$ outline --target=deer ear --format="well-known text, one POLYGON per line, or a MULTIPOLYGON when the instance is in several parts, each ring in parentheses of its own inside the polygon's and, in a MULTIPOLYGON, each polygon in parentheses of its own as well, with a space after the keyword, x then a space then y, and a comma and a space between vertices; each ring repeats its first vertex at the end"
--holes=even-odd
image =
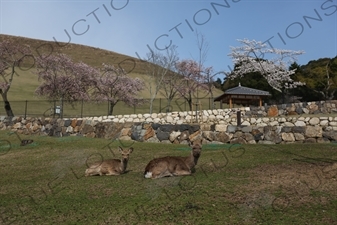
POLYGON ((123 151, 122 147, 119 146, 118 149, 121 153, 123 151))
POLYGON ((189 138, 188 140, 188 144, 190 147, 194 144, 193 143, 189 138))
POLYGON ((129 149, 129 153, 132 153, 134 149, 135 148, 131 147, 129 149))

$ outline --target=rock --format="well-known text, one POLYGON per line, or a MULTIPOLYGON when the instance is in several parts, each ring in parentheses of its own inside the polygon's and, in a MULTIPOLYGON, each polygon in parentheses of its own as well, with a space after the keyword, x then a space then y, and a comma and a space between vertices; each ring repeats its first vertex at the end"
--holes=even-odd
POLYGON ((67 127, 71 125, 72 121, 70 120, 66 120, 65 119, 64 124, 63 126, 67 127))
POLYGON ((296 141, 304 141, 305 139, 304 135, 300 133, 294 133, 294 137, 296 141))
POLYGON ((160 129, 158 129, 156 133, 156 135, 159 141, 161 141, 161 142, 165 140, 169 140, 170 134, 169 132, 165 132, 160 129))
POLYGON ((317 110, 318 112, 318 106, 315 104, 311 104, 306 107, 309 111, 309 114, 312 114, 316 112, 317 110))
POLYGON ((320 119, 316 117, 314 117, 310 119, 309 122, 310 125, 316 125, 320 123, 320 119))
POLYGON ((252 129, 252 134, 254 138, 255 141, 258 141, 263 139, 263 133, 258 130, 259 129, 254 129, 253 131, 252 129))
POLYGON ((327 138, 322 138, 324 137, 321 138, 317 138, 316 142, 317 140, 317 143, 330 143, 329 139, 327 138))
POLYGON ((307 124, 303 121, 296 121, 295 124, 295 126, 300 127, 302 126, 303 127, 307 126, 305 125, 307 124))
POLYGON ((219 132, 217 133, 216 134, 216 139, 212 139, 223 143, 228 143, 230 140, 230 136, 228 135, 224 132, 219 132))
POLYGON ((244 133, 242 137, 249 143, 256 143, 255 140, 254 136, 252 134, 248 133, 244 133))
POLYGON ((309 109, 305 108, 302 108, 303 113, 305 114, 309 114, 310 113, 309 109))
POLYGON ((282 139, 276 132, 271 129, 273 128, 269 126, 265 126, 267 127, 264 127, 264 140, 270 141, 274 143, 279 143, 283 140, 282 139))
POLYGON ((252 132, 252 128, 253 130, 252 126, 243 126, 241 129, 242 132, 247 133, 248 133, 252 132))
POLYGON ((96 137, 95 132, 88 132, 90 133, 86 133, 85 136, 91 138, 95 138, 96 137))
POLYGON ((297 115, 299 114, 295 111, 289 111, 288 114, 289 116, 293 115, 297 115))
POLYGON ((224 132, 228 131, 227 130, 227 126, 229 125, 222 124, 218 124, 216 125, 215 126, 215 131, 224 132))
POLYGON ((232 125, 228 125, 227 128, 227 132, 230 133, 234 133, 236 131, 237 127, 237 126, 232 125))
POLYGON ((235 138, 230 141, 230 144, 247 144, 247 141, 241 137, 237 137, 239 138, 235 138))
POLYGON ((65 132, 68 133, 72 133, 73 131, 73 127, 72 126, 68 126, 65 132))
POLYGON ((296 113, 298 114, 302 114, 303 112, 302 108, 300 107, 296 107, 296 113))
POLYGON ((287 142, 294 142, 295 140, 294 134, 292 133, 281 133, 282 140, 283 140, 287 142))
POLYGON ((218 140, 217 139, 215 132, 211 131, 203 131, 202 133, 202 137, 207 140, 210 141, 218 140))
POLYGON ((126 141, 130 141, 133 139, 129 136, 122 136, 118 138, 119 140, 126 141))
POLYGON ((130 136, 131 134, 131 128, 123 128, 121 131, 120 137, 121 136, 130 136))
POLYGON ((314 126, 307 126, 305 132, 305 137, 309 138, 318 137, 322 137, 322 128, 317 126, 318 127, 314 126))
POLYGON ((85 134, 90 133, 94 131, 94 129, 91 125, 85 124, 81 132, 83 134, 85 134))
POLYGON ((180 137, 181 133, 180 131, 174 131, 172 132, 171 132, 169 136, 169 140, 172 142, 174 142, 178 137, 179 135, 180 137))
POLYGON ((15 129, 19 129, 23 127, 22 126, 20 122, 19 122, 15 124, 14 124, 13 128, 15 129))
POLYGON ((289 123, 288 121, 284 123, 284 127, 285 126, 291 127, 289 126, 294 126, 294 124, 290 122, 289 123))
POLYGON ((322 133, 322 135, 324 138, 328 138, 328 139, 333 141, 337 141, 337 132, 335 131, 326 131, 322 133))
POLYGON ((305 139, 304 143, 316 143, 316 139, 314 138, 309 138, 305 139))
POLYGON ((148 139, 147 138, 147 142, 154 143, 159 143, 160 142, 158 138, 154 136, 152 137, 148 139))
POLYGON ((291 127, 291 132, 296 133, 300 133, 304 134, 306 129, 305 127, 301 126, 293 126, 295 127, 291 127))
POLYGON ((273 117, 278 116, 278 109, 276 105, 272 105, 271 108, 270 106, 267 112, 267 116, 269 117, 273 117))
POLYGON ((148 139, 153 137, 155 136, 155 132, 151 125, 150 125, 146 128, 145 133, 143 137, 144 140, 148 140, 148 139))
POLYGON ((179 131, 175 128, 177 128, 176 126, 171 124, 166 124, 168 125, 164 125, 160 126, 160 127, 159 129, 164 132, 167 132, 171 133, 173 131, 179 131))

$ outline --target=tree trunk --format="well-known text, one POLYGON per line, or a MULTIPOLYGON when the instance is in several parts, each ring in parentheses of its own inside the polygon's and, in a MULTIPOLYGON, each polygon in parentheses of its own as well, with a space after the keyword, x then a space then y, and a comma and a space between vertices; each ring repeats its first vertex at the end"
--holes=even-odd
POLYGON ((187 102, 188 100, 189 110, 192 111, 193 110, 192 101, 192 99, 188 99, 187 102))
POLYGON ((12 110, 9 102, 7 98, 7 93, 1 93, 4 103, 4 107, 7 115, 9 117, 14 117, 14 114, 12 110))
POLYGON ((166 112, 172 112, 173 110, 173 108, 171 104, 172 100, 173 99, 169 98, 168 97, 167 102, 166 112))
POLYGON ((117 103, 118 102, 114 102, 110 101, 109 108, 108 116, 109 115, 113 115, 113 111, 114 107, 117 103))
POLYGON ((151 97, 150 100, 150 104, 149 113, 152 114, 153 110, 153 106, 154 98, 151 97))

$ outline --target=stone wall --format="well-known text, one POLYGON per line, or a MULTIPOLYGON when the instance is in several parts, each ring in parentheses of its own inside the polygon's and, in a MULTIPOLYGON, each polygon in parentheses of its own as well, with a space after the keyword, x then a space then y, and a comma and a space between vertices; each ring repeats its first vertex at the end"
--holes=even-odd
POLYGON ((206 143, 247 143, 252 144, 256 143, 265 144, 292 143, 296 142, 305 143, 321 143, 337 141, 337 113, 335 118, 337 100, 327 102, 296 103, 285 105, 258 107, 247 107, 231 109, 223 109, 182 112, 106 116, 85 118, 34 118, 30 117, 24 118, 20 117, 8 118, 0 115, 0 129, 26 134, 46 135, 59 137, 66 136, 82 136, 94 138, 99 138, 129 140, 144 142, 186 143, 189 138, 202 137, 206 143), (240 115, 240 123, 238 127, 237 115, 240 115), (319 116, 319 114, 325 114, 330 116, 319 116))
MULTIPOLYGON (((176 122, 171 124, 167 123, 159 123, 164 118, 149 116, 147 121, 143 122, 115 122, 107 117, 79 119, 29 118, 15 117, 11 119, 4 117, 0 117, 0 130, 8 130, 22 134, 27 134, 46 135, 59 137, 66 136, 81 136, 111 139, 118 138, 122 140, 133 140, 143 142, 186 143, 188 139, 192 140, 197 137, 202 137, 206 143, 247 143, 252 144, 257 143, 262 144, 297 143, 325 143, 337 141, 337 117, 329 116, 298 116, 276 117, 243 117, 241 125, 237 127, 237 121, 236 114, 221 114, 222 111, 216 110, 211 114, 209 122, 193 123, 184 123, 181 117, 174 117, 176 122), (154 120, 157 118, 161 120, 154 120)), ((176 113, 184 116, 188 114, 176 113)))

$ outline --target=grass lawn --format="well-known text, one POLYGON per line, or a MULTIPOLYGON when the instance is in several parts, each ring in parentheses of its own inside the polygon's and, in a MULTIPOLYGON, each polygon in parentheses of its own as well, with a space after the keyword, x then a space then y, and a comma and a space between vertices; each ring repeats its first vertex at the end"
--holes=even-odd
POLYGON ((67 137, 59 138, 36 136, 19 136, 23 139, 33 139, 34 143, 20 147, 18 135, 5 131, 0 131, 0 166, 1 170, 0 183, 0 224, 211 224, 337 224, 337 163, 337 144, 244 145, 204 145, 195 173, 191 176, 166 178, 155 180, 142 178, 145 165, 154 157, 172 155, 189 155, 189 148, 185 145, 123 142, 76 137, 67 137), (109 158, 121 158, 116 147, 121 146, 127 148, 131 146, 136 150, 131 154, 126 174, 118 176, 84 177, 84 170, 94 161, 109 158))

